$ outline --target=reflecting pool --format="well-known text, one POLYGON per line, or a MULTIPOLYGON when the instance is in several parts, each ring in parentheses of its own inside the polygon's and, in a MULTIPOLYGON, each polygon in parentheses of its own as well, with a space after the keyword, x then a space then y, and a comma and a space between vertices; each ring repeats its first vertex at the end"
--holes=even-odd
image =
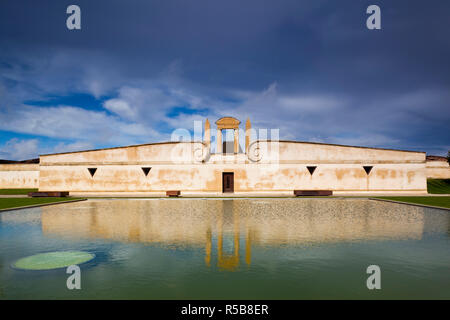
POLYGON ((0 213, 0 299, 407 299, 450 299, 450 211, 362 199, 311 199, 196 199, 94 200, 0 213), (67 290, 67 270, 27 271, 10 267, 19 259, 39 253, 78 250, 95 254, 95 259, 81 266, 81 290, 67 290), (366 284, 369 275, 365 272, 369 265, 378 265, 381 269, 381 290, 368 290, 366 284))

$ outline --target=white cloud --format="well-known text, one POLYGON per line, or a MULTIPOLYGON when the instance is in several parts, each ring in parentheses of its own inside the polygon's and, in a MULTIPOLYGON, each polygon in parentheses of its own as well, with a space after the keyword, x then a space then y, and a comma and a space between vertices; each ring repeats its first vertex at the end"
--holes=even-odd
POLYGON ((68 139, 81 139, 90 140, 94 143, 128 143, 136 139, 140 140, 153 138, 147 134, 152 133, 141 125, 127 122, 117 117, 109 115, 104 112, 93 111, 71 106, 40 107, 24 105, 16 108, 10 108, 0 111, 0 129, 7 131, 38 135, 55 138, 68 139))
POLYGON ((46 153, 58 153, 71 152, 78 151, 89 150, 94 148, 93 144, 90 143, 85 141, 76 141, 78 142, 70 143, 62 143, 64 142, 58 143, 53 149, 52 147, 51 152, 49 151, 43 152, 46 153))
POLYGON ((104 108, 122 117, 129 119, 135 119, 136 117, 136 110, 130 107, 129 103, 126 101, 119 99, 110 99, 104 102, 104 108))
POLYGON ((0 155, 3 159, 12 160, 25 160, 37 157, 38 152, 38 148, 39 140, 35 139, 22 140, 15 138, 8 140, 3 146, 0 146, 0 155))

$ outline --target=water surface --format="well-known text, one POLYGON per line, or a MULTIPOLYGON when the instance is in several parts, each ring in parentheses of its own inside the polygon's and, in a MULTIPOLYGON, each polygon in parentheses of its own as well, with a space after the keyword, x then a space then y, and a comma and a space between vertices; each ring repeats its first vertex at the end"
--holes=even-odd
POLYGON ((0 299, 270 299, 450 299, 450 216, 449 211, 361 199, 312 199, 236 199, 232 200, 198 199, 94 200, 0 213, 0 299), (21 271, 9 267, 18 259, 34 254, 60 250, 80 250, 96 254, 94 261, 81 265, 82 290, 67 290, 66 285, 67 275, 64 269, 49 271, 21 271), (368 290, 366 286, 366 267, 374 264, 381 267, 381 290, 368 290))

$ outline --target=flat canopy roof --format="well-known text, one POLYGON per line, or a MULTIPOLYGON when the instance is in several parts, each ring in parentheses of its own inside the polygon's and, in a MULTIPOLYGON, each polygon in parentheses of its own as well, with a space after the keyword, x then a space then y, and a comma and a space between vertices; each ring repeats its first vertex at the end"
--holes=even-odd
POLYGON ((215 122, 216 124, 218 129, 236 129, 240 126, 239 125, 241 122, 237 119, 233 117, 223 117, 221 118, 215 122))

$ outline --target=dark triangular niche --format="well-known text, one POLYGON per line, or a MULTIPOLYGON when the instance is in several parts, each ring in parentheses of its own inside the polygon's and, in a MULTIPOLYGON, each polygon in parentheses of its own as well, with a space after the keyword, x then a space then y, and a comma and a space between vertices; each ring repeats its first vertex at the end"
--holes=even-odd
POLYGON ((307 166, 307 168, 310 174, 313 175, 314 171, 316 170, 317 166, 307 166))
POLYGON ((367 175, 369 175, 373 167, 374 166, 363 166, 364 169, 367 175))
POLYGON ((92 178, 95 174, 97 170, 97 168, 88 168, 88 170, 91 175, 92 178))
POLYGON ((149 171, 150 173, 151 167, 143 167, 140 169, 142 169, 146 177, 147 176, 148 176, 149 171))

